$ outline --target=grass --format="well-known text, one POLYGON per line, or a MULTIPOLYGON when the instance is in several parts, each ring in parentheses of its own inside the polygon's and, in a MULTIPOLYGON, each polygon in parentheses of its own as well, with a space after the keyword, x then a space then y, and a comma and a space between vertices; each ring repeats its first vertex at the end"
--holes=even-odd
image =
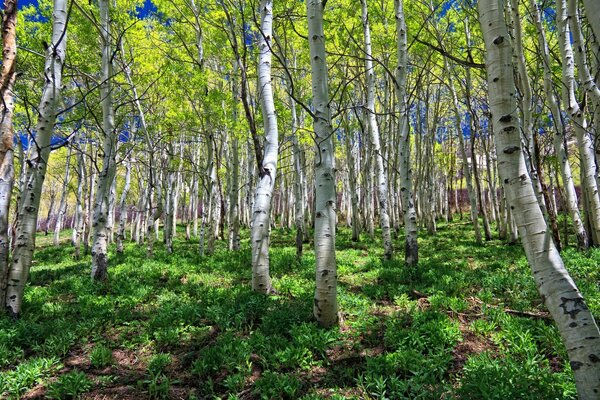
MULTIPOLYGON (((576 399, 572 375, 559 334, 547 318, 520 246, 510 246, 496 240, 476 247, 469 224, 440 224, 437 236, 420 237, 420 266, 408 269, 401 261, 382 262, 381 242, 377 240, 352 244, 349 231, 341 229, 338 235, 338 299, 344 319, 340 329, 320 330, 311 317, 314 285, 314 255, 307 244, 302 260, 296 260, 293 232, 277 229, 272 232, 271 273, 278 295, 265 297, 250 290, 250 252, 247 240, 239 252, 228 252, 220 242, 213 256, 199 257, 196 242, 175 241, 176 254, 168 254, 159 242, 153 259, 147 259, 144 248, 130 243, 121 257, 111 253, 110 279, 103 285, 89 281, 90 258, 73 261, 71 247, 46 245, 37 251, 20 321, 0 317, 0 393, 7 398, 141 398, 318 399, 322 398, 391 399, 576 399)), ((600 317, 599 249, 581 253, 569 248, 563 252, 567 266, 582 290, 596 318, 600 317)), ((402 241, 398 238, 395 248, 402 249, 402 241)))

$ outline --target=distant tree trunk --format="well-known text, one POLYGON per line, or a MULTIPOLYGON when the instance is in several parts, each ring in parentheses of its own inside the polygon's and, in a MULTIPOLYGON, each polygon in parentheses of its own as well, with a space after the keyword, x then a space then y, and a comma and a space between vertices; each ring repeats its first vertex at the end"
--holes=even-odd
POLYGON ((125 163, 126 170, 124 187, 121 195, 119 203, 119 226, 117 236, 117 253, 122 255, 125 238, 125 227, 127 219, 127 197, 129 193, 131 184, 131 160, 128 156, 125 163))
MULTIPOLYGON (((580 20, 577 6, 578 2, 574 0, 568 0, 568 6, 567 17, 572 34, 572 44, 574 57, 577 67, 578 74, 581 85, 590 99, 595 109, 600 108, 600 90, 597 85, 595 80, 590 71, 587 60, 586 53, 586 42, 581 29, 580 20)), ((600 19, 600 15, 596 15, 594 19, 600 19)), ((589 21, 591 25, 593 21, 589 21)), ((597 10, 600 11, 600 6, 597 10)), ((595 39, 600 41, 600 38, 595 39)))
POLYGON ((323 11, 324 3, 320 0, 307 0, 308 31, 312 77, 312 87, 314 115, 314 129, 316 138, 315 161, 315 228, 314 241, 316 264, 316 287, 313 312, 319 324, 324 327, 330 327, 338 324, 337 289, 337 275, 335 245, 336 225, 335 155, 333 145, 333 130, 331 123, 328 89, 328 73, 326 61, 325 42, 323 27, 323 11))
POLYGON ((50 200, 45 221, 44 231, 44 235, 47 236, 49 232, 49 228, 53 214, 54 214, 53 211, 57 193, 56 189, 52 187, 53 188, 49 188, 48 193, 49 191, 50 200))
POLYGON ((348 122, 348 118, 344 118, 345 129, 345 136, 344 141, 346 153, 346 158, 348 166, 348 183, 351 206, 351 217, 352 235, 351 239, 354 243, 360 241, 361 223, 359 209, 359 191, 357 185, 355 164, 355 160, 353 154, 353 142, 355 139, 351 131, 350 125, 348 122))
POLYGON ((81 244, 85 229, 85 206, 87 190, 86 186, 87 178, 87 172, 85 166, 84 156, 82 152, 78 156, 77 175, 78 187, 77 185, 75 220, 75 224, 74 224, 72 240, 74 248, 74 258, 79 261, 81 254, 81 244))
POLYGON ((509 202, 522 235, 522 242, 542 299, 552 316, 564 341, 575 378, 579 399, 597 399, 600 391, 600 368, 598 368, 598 354, 600 354, 600 333, 592 315, 575 284, 564 267, 562 260, 552 240, 526 171, 520 138, 519 125, 514 97, 515 89, 511 64, 512 48, 500 0, 479 0, 477 6, 486 49, 486 64, 491 116, 498 157, 499 168, 509 202))
POLYGON ((380 141, 379 126, 376 118, 375 101, 375 72, 373 67, 371 41, 371 37, 367 5, 367 0, 361 0, 363 32, 364 36, 365 65, 367 84, 367 98, 366 115, 370 130, 376 168, 379 208, 379 215, 383 241, 384 254, 384 258, 390 260, 393 256, 393 245, 391 235, 390 220, 388 206, 388 196, 387 173, 384 163, 384 158, 380 141))
POLYGON ((296 253, 297 257, 301 257, 303 253, 303 245, 305 233, 304 211, 305 203, 305 188, 303 185, 303 177, 305 173, 302 158, 301 150, 298 139, 298 122, 296 104, 294 100, 290 97, 292 116, 292 144, 294 175, 294 213, 296 232, 296 253))
MULTIPOLYGON (((235 251, 239 250, 240 246, 240 218, 239 195, 240 191, 239 182, 240 161, 239 152, 239 141, 237 131, 234 130, 232 134, 231 153, 231 177, 229 191, 229 227, 228 231, 229 241, 229 249, 235 251)), ((238 67, 234 62, 234 71, 232 81, 232 92, 234 99, 239 100, 239 84, 236 76, 238 67)), ((233 120, 232 124, 235 128, 238 123, 238 114, 237 109, 234 105, 232 115, 233 120)))
POLYGON ((395 0, 396 31, 397 37, 397 51, 398 61, 396 75, 397 92, 400 115, 398 126, 400 131, 400 190, 402 194, 402 203, 404 220, 405 238, 405 261, 408 266, 415 266, 418 262, 418 230, 415 210, 412 192, 412 171, 410 163, 410 150, 409 113, 407 101, 407 91, 406 87, 408 63, 407 40, 407 32, 403 8, 403 0, 395 0))
POLYGON ((597 183, 595 178, 596 169, 593 144, 589 135, 586 130, 587 122, 583 111, 580 107, 575 94, 576 85, 574 73, 574 57, 571 45, 568 24, 567 6, 565 0, 557 0, 556 17, 560 55, 562 60, 562 67, 563 101, 567 111, 571 117, 573 129, 577 138, 580 155, 580 169, 582 173, 582 189, 585 193, 585 209, 589 216, 592 229, 589 237, 595 245, 600 245, 600 200, 597 183))
MULTIPOLYGON (((451 71, 448 61, 444 58, 445 68, 448 79, 448 83, 451 93, 455 122, 454 120, 455 127, 459 140, 459 149, 462 159, 462 167, 467 186, 467 190, 470 203, 471 213, 471 219, 475 233, 475 240, 477 244, 482 244, 482 238, 479 226, 478 211, 476 192, 473 185, 471 170, 469 163, 463 134, 460 123, 461 119, 457 94, 455 89, 451 71)), ((475 154, 471 154, 472 158, 474 158, 475 154)), ((471 132, 472 136, 475 132, 471 132)))
POLYGON ((68 185, 70 178, 70 163, 72 151, 72 147, 69 146, 66 160, 65 175, 63 184, 62 189, 61 197, 59 205, 58 214, 55 225, 54 230, 53 245, 58 246, 60 242, 60 233, 62 229, 64 218, 65 220, 67 209, 68 185))
POLYGON ((109 218, 110 206, 110 192, 116 172, 117 135, 115 129, 114 111, 112 101, 112 81, 113 77, 111 40, 109 10, 109 0, 99 0, 101 41, 102 45, 102 82, 100 86, 102 103, 103 123, 102 128, 104 136, 103 151, 103 164, 98 176, 98 182, 94 205, 93 221, 92 225, 93 231, 92 261, 91 276, 94 281, 105 281, 108 276, 108 251, 107 247, 111 227, 109 218))
POLYGON ((54 0, 52 40, 47 52, 44 73, 45 81, 38 112, 38 120, 36 126, 36 141, 31 141, 31 145, 35 146, 27 162, 26 183, 18 201, 16 236, 12 262, 9 268, 5 305, 8 313, 14 317, 18 317, 21 311, 24 288, 27 281, 35 247, 35 239, 37 220, 42 188, 46 173, 50 152, 50 141, 52 136, 60 99, 62 84, 62 70, 66 54, 67 28, 67 15, 66 2, 62 0, 54 0))
MULTIPOLYGON (((566 131, 566 127, 562 117, 558 102, 554 94, 554 87, 548 45, 543 27, 541 21, 540 12, 535 0, 530 0, 530 7, 537 30, 538 34, 538 41, 544 74, 544 90, 546 97, 552 116, 555 132, 553 143, 555 152, 560 168, 564 189, 563 193, 565 198, 563 202, 572 219, 577 239, 579 249, 587 249, 588 245, 588 236, 583 223, 578 207, 578 201, 565 143, 566 131)), ((519 18, 518 13, 514 18, 519 18)), ((516 5, 512 6, 516 9, 516 5)))

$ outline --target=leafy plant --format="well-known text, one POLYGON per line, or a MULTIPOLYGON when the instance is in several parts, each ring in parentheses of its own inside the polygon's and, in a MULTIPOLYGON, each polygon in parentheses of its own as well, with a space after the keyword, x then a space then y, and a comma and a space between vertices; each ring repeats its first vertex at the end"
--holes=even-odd
POLYGON ((90 390, 93 385, 91 381, 84 372, 74 370, 59 377, 58 380, 49 385, 47 393, 47 397, 51 399, 74 399, 79 398, 80 395, 90 390))
POLYGON ((96 344, 90 353, 90 362, 93 367, 98 368, 103 368, 112 364, 113 358, 112 350, 106 346, 102 344, 96 344))
POLYGON ((265 371, 261 377, 255 383, 254 393, 264 400, 277 399, 295 399, 301 388, 301 382, 295 377, 289 374, 282 374, 269 371, 265 371))
POLYGON ((27 390, 36 384, 42 382, 43 378, 49 375, 54 368, 58 365, 58 359, 54 357, 49 358, 35 358, 27 360, 21 363, 13 370, 4 372, 0 374, 0 394, 8 394, 17 397, 17 398, 27 390))
POLYGON ((149 360, 147 368, 148 372, 151 376, 159 375, 159 374, 164 372, 165 368, 170 365, 172 361, 170 354, 160 353, 155 355, 149 360))

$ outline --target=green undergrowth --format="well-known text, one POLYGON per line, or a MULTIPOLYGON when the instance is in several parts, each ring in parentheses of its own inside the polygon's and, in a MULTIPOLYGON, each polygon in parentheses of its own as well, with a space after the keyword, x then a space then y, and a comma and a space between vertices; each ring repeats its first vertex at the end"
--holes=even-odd
MULTIPOLYGON (((133 398, 378 399, 575 399, 575 389, 565 350, 542 304, 521 247, 494 240, 477 247, 468 223, 440 224, 437 235, 420 237, 420 262, 417 268, 406 268, 399 255, 395 261, 383 261, 380 241, 364 237, 361 243, 351 243, 349 230, 339 229, 337 250, 341 328, 326 330, 318 327, 312 317, 315 259, 308 243, 302 260, 295 258, 294 231, 279 229, 272 231, 271 271, 277 295, 267 297, 253 293, 250 288, 250 252, 247 240, 239 252, 228 252, 220 241, 213 256, 199 257, 197 242, 175 241, 175 254, 169 254, 159 242, 153 259, 147 259, 144 246, 129 243, 123 255, 110 254, 111 267, 107 283, 91 283, 89 276, 90 257, 73 260, 69 245, 41 247, 36 253, 21 319, 14 321, 7 317, 0 318, 0 394, 9 399, 33 394, 48 398, 133 398)), ((567 266, 580 287, 596 317, 600 315, 599 265, 600 249, 582 253, 569 248, 562 252, 567 266)), ((401 236, 395 241, 396 249, 403 249, 401 236)))

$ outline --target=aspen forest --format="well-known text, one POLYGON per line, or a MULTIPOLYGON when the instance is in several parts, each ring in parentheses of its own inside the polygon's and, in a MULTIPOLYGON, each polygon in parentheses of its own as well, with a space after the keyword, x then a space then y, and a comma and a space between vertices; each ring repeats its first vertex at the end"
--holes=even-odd
POLYGON ((600 399, 600 60, 600 0, 3 0, 0 124, 0 399, 473 399, 600 399))

